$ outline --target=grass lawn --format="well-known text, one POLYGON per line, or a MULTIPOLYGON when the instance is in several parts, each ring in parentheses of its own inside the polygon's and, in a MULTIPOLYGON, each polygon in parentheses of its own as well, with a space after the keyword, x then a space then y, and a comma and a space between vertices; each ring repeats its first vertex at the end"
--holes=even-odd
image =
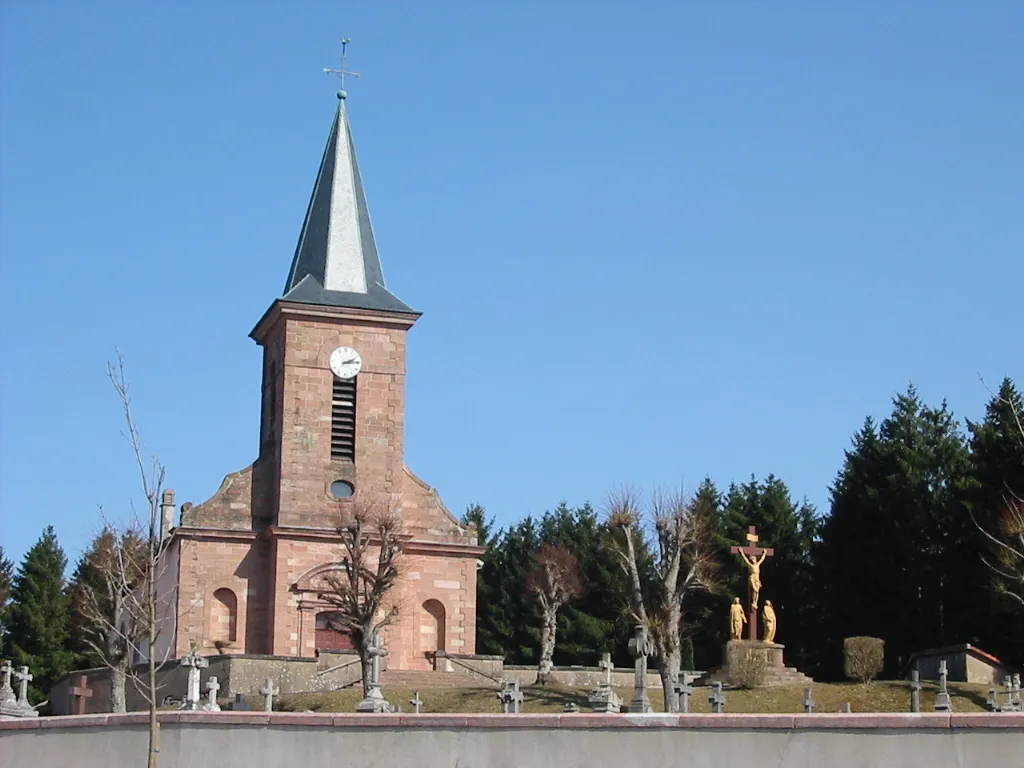
MULTIPOLYGON (((904 681, 879 681, 865 685, 850 683, 817 683, 812 686, 818 712, 838 712, 844 703, 849 702, 853 712, 910 712, 910 690, 904 681)), ((419 690, 422 712, 443 713, 499 713, 501 708, 494 688, 439 688, 419 690)), ((802 713, 804 686, 786 686, 747 690, 729 690, 725 692, 727 712, 754 713, 802 713)), ((278 708, 285 711, 352 712, 362 697, 361 689, 357 687, 337 692, 284 695, 279 699, 278 708)), ((567 702, 575 702, 583 712, 589 711, 587 700, 589 690, 555 686, 530 686, 524 688, 524 713, 560 713, 567 702)), ((955 712, 972 712, 987 711, 986 702, 989 685, 950 682, 949 687, 955 712)), ((399 704, 404 713, 414 711, 409 702, 415 692, 411 689, 395 688, 382 691, 389 702, 399 704)), ((709 712, 709 688, 697 688, 691 699, 690 712, 709 712)), ((921 711, 933 711, 937 688, 934 683, 922 682, 921 711)), ((654 709, 661 712, 663 700, 660 688, 649 692, 654 709)), ((632 695, 632 689, 616 689, 627 705, 632 695)))

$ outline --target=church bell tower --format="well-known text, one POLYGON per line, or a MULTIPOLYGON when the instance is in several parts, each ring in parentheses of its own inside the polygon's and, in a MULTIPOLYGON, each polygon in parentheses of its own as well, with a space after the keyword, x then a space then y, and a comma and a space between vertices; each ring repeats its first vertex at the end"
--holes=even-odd
POLYGON ((337 502, 362 489, 378 494, 396 494, 402 491, 406 333, 420 315, 387 290, 372 228, 342 91, 284 289, 250 334, 263 349, 262 400, 259 460, 254 468, 254 496, 263 502, 253 506, 254 522, 266 526, 329 528, 336 524, 337 502))

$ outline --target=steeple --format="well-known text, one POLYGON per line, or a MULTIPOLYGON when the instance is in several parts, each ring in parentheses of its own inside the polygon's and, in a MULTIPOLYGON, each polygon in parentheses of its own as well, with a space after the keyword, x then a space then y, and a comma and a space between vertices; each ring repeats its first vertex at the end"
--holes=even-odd
POLYGON ((338 108, 327 143, 281 300, 291 302, 418 314, 387 290, 375 242, 345 106, 345 92, 340 91, 338 108))

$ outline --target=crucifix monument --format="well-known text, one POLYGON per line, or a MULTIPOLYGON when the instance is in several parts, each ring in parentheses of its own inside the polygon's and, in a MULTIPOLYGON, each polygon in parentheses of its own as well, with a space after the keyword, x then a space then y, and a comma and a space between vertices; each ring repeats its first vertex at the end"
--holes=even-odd
POLYGON ((749 569, 748 586, 749 608, 748 626, 749 630, 749 641, 757 642, 757 613, 759 596, 762 585, 760 574, 760 568, 766 558, 774 555, 774 549, 758 547, 758 537, 755 526, 750 526, 746 535, 747 546, 732 546, 729 552, 739 555, 744 564, 749 569))

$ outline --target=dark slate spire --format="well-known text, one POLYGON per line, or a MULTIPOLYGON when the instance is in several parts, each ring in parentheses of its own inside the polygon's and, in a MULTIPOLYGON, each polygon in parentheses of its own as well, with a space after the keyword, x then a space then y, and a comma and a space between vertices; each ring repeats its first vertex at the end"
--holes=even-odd
POLYGON ((289 302, 416 313, 387 290, 375 242, 350 130, 342 90, 339 94, 339 105, 312 194, 282 298, 289 302))

